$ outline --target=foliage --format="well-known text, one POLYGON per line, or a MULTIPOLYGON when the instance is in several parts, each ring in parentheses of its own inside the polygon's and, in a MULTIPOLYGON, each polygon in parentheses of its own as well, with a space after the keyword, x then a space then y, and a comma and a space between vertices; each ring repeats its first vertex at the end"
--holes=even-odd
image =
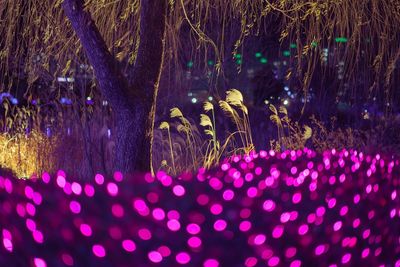
POLYGON ((13 135, 6 133, 0 134, 0 166, 5 167, 12 170, 18 178, 28 178, 39 175, 45 170, 54 170, 54 165, 53 152, 58 141, 56 137, 49 138, 44 134, 35 130, 28 134, 22 133, 18 133, 13 135))
MULTIPOLYGON (((189 58, 206 66, 210 56, 215 58, 214 70, 220 74, 225 55, 233 55, 226 48, 232 45, 228 41, 233 40, 234 56, 242 49, 246 37, 259 34, 268 29, 269 21, 275 21, 271 24, 276 29, 276 22, 280 23, 281 38, 282 44, 293 43, 292 59, 296 69, 289 70, 288 77, 296 72, 306 92, 316 68, 321 62, 322 49, 336 47, 342 52, 335 56, 333 64, 344 61, 346 82, 356 78, 356 69, 373 67, 374 73, 368 83, 369 90, 362 91, 370 95, 380 88, 381 81, 385 83, 386 98, 390 100, 389 86, 396 63, 400 55, 399 41, 400 5, 398 1, 355 0, 290 0, 272 1, 256 0, 252 1, 244 0, 227 1, 223 0, 170 0, 167 21, 167 33, 165 54, 167 73, 172 73, 169 78, 174 79, 180 68, 182 58, 189 58), (345 49, 341 43, 336 43, 336 37, 347 41, 345 49), (183 56, 180 51, 187 51, 183 56)), ((56 77, 75 74, 83 68, 87 73, 92 74, 77 38, 64 15, 61 6, 62 0, 0 0, 0 14, 2 25, 0 31, 0 74, 0 91, 10 91, 13 85, 12 78, 26 78, 30 86, 40 78, 53 85, 53 91, 60 91, 61 87, 56 84, 56 77)), ((135 62, 138 46, 140 0, 126 1, 102 1, 90 0, 85 2, 86 9, 90 12, 111 53, 125 66, 135 62)), ((34 93, 29 90, 25 95, 29 98, 34 93)))
POLYGON ((274 105, 270 104, 269 108, 272 113, 270 116, 270 120, 277 126, 278 135, 278 140, 271 140, 271 147, 275 150, 279 151, 284 150, 296 150, 304 148, 308 139, 312 136, 313 131, 310 127, 306 125, 300 126, 298 122, 294 122, 289 118, 287 109, 283 106, 279 106, 279 113, 274 105))
MULTIPOLYGON (((243 153, 247 154, 255 149, 253 144, 250 124, 247 107, 243 104, 243 97, 239 90, 233 89, 227 91, 226 100, 219 100, 219 106, 225 115, 232 120, 236 128, 234 132, 228 132, 225 137, 221 134, 217 136, 217 126, 215 120, 215 107, 211 102, 206 101, 203 106, 204 113, 211 113, 211 118, 206 114, 200 114, 200 124, 204 129, 204 135, 200 134, 196 126, 186 119, 179 108, 173 108, 170 115, 171 119, 175 118, 179 120, 175 125, 178 134, 171 138, 170 125, 168 122, 162 122, 159 128, 168 132, 168 141, 164 144, 169 146, 170 153, 163 154, 165 158, 162 158, 162 167, 168 169, 172 169, 168 166, 168 162, 172 162, 172 168, 174 172, 178 171, 195 170, 201 167, 210 168, 218 164, 221 158, 237 153, 243 153), (186 152, 181 149, 174 150, 173 148, 181 148, 180 144, 183 138, 185 141, 186 152), (187 165, 181 163, 189 162, 175 159, 191 157, 191 164, 187 165), (176 153, 181 151, 180 155, 176 153)), ((163 143, 159 140, 155 143, 163 143)))

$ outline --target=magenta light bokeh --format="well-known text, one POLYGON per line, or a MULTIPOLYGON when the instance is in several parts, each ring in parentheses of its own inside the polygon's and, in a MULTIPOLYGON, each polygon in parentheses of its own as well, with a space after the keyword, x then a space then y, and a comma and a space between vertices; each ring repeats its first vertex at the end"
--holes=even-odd
POLYGON ((154 175, 125 175, 117 171, 110 177, 97 173, 92 179, 73 179, 60 169, 56 174, 43 173, 41 179, 13 180, 7 177, 0 177, 0 266, 20 266, 39 267, 62 266, 200 266, 204 267, 243 266, 247 267, 270 266, 371 266, 400 267, 400 180, 399 161, 396 157, 381 154, 369 155, 353 150, 330 150, 320 154, 308 149, 278 153, 269 150, 223 160, 219 167, 208 171, 201 167, 197 173, 186 173, 173 177, 161 171, 154 175))

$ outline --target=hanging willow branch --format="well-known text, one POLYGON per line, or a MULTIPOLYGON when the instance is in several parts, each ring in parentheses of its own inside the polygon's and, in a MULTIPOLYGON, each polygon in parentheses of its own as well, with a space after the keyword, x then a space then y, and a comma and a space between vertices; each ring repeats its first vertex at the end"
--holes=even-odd
MULTIPOLYGON (((234 54, 243 47, 244 40, 250 35, 258 34, 263 28, 271 17, 280 20, 281 40, 284 45, 290 42, 297 44, 296 54, 292 57, 297 68, 297 73, 303 84, 303 90, 307 90, 323 48, 333 48, 336 37, 346 37, 348 41, 341 54, 335 55, 335 61, 344 61, 345 75, 343 83, 353 79, 361 68, 373 68, 374 72, 369 83, 369 94, 383 87, 388 98, 392 92, 388 89, 399 56, 400 32, 400 2, 387 0, 251 0, 178 0, 170 0, 167 24, 165 58, 166 68, 173 66, 170 71, 179 72, 182 64, 182 50, 199 59, 204 56, 204 63, 210 54, 214 56, 217 63, 214 67, 216 72, 222 66, 226 48, 234 48, 234 54), (233 44, 227 44, 227 31, 231 27, 236 39, 233 44)), ((61 7, 62 0, 0 0, 0 91, 8 91, 13 86, 10 77, 25 79, 31 84, 40 78, 46 77, 54 82, 55 77, 71 73, 82 64, 88 64, 82 48, 61 7)), ((117 58, 126 70, 135 62, 140 41, 138 23, 139 19, 140 1, 86 0, 85 7, 90 13, 111 54, 117 58)))

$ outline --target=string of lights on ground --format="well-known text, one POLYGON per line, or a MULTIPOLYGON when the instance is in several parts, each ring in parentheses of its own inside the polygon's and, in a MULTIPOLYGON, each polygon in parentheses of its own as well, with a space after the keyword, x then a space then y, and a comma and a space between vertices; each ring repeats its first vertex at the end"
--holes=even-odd
POLYGON ((209 171, 201 169, 194 175, 186 173, 174 178, 160 171, 155 178, 148 174, 144 175, 125 176, 118 172, 109 178, 97 174, 93 179, 81 180, 71 179, 61 170, 54 176, 44 173, 40 179, 16 180, 0 176, 0 266, 31 266, 35 267, 72 266, 200 266, 208 267, 227 266, 288 266, 292 267, 305 266, 400 266, 400 183, 399 160, 391 156, 367 155, 353 151, 327 151, 321 155, 310 150, 278 152, 264 151, 245 156, 236 156, 221 163, 220 167, 209 171))

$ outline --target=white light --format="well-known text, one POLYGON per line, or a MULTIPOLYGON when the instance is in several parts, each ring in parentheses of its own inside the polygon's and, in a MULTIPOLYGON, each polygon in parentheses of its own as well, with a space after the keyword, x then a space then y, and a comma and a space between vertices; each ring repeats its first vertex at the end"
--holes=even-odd
POLYGON ((212 101, 213 99, 212 95, 211 97, 210 95, 208 98, 209 101, 212 101))
POLYGON ((192 98, 191 101, 193 104, 197 103, 197 99, 196 98, 192 98))
POLYGON ((287 86, 285 86, 284 89, 285 91, 289 91, 289 87, 287 86))
POLYGON ((90 101, 91 99, 91 97, 87 97, 87 100, 90 101))
POLYGON ((286 98, 283 102, 283 103, 286 107, 289 103, 289 102, 286 98))
POLYGON ((107 106, 108 104, 109 103, 105 100, 103 100, 102 103, 103 106, 107 106))
POLYGON ((270 102, 268 100, 264 100, 264 102, 267 106, 270 102))

